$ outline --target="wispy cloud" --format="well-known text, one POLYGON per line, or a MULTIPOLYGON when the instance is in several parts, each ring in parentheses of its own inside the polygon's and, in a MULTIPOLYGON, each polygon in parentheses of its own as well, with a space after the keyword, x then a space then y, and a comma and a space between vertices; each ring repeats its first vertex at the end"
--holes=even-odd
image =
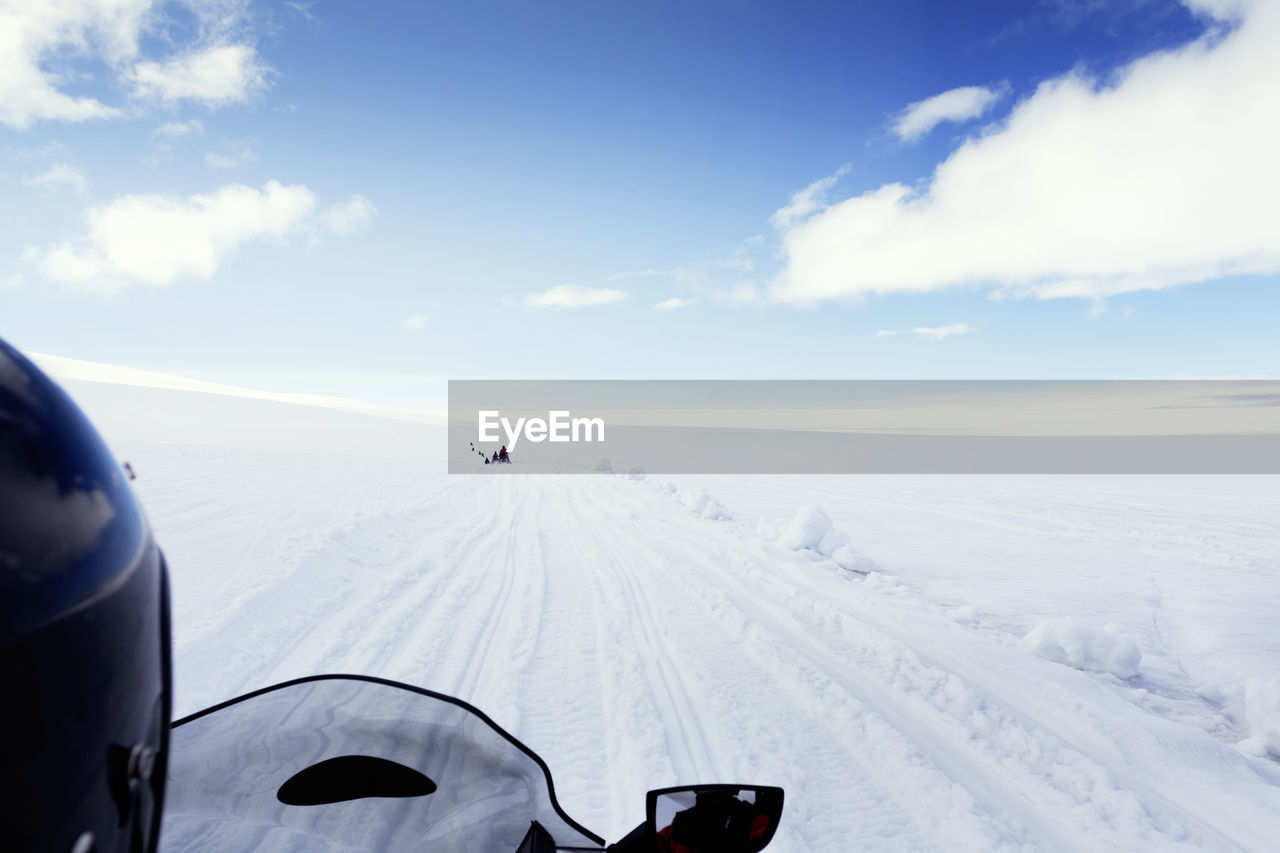
POLYGON ((692 267, 674 267, 665 269, 640 269, 611 274, 604 279, 607 282, 623 281, 642 278, 668 278, 679 283, 688 283, 702 278, 703 274, 699 269, 692 267))
POLYGON ((969 140, 937 167, 929 183, 919 189, 891 183, 833 204, 795 222, 781 234, 785 266, 771 287, 775 299, 796 303, 898 292, 926 292, 977 285, 1016 296, 1097 299, 1124 292, 1161 288, 1243 274, 1280 272, 1280 244, 1274 229, 1280 218, 1280 98, 1280 63, 1274 62, 1274 46, 1280 38, 1280 4, 1240 0, 1185 0, 1197 11, 1218 21, 1201 40, 1143 57, 1103 83, 1076 72, 1046 82, 1017 106, 1001 128, 969 140), (1227 26, 1237 13, 1245 16, 1233 29, 1227 26))
POLYGON ((70 164, 64 163, 56 163, 46 170, 36 175, 23 177, 21 182, 26 186, 49 191, 64 189, 69 189, 77 193, 85 192, 88 187, 88 180, 83 171, 70 164))
POLYGON ((330 231, 340 235, 352 233, 367 224, 377 214, 377 208, 368 198, 357 194, 344 203, 335 203, 326 208, 320 215, 321 220, 330 231))
POLYGON ((531 311, 574 309, 620 303, 629 297, 625 290, 610 288, 594 288, 568 284, 553 287, 541 293, 518 296, 508 296, 503 298, 504 304, 521 307, 531 311))
POLYGON ((66 77, 56 70, 59 60, 71 54, 100 60, 118 85, 129 90, 133 99, 171 104, 187 100, 211 108, 244 101, 266 84, 270 70, 244 35, 248 3, 192 0, 165 3, 160 0, 64 0, 60 2, 7 2, 0 14, 0 122, 21 131, 42 120, 75 122, 122 117, 126 110, 91 97, 71 95, 61 89, 66 77), (143 36, 164 24, 170 14, 190 15, 197 21, 192 42, 175 45, 179 52, 167 57, 146 57, 142 53, 143 36))
MULTIPOLYGON (((935 327, 916 327, 906 331, 912 334, 933 340, 942 340, 948 337, 973 333, 977 330, 968 323, 954 323, 945 326, 935 327)), ((905 332, 898 330, 882 330, 877 331, 873 337, 879 338, 897 336, 905 332)))
POLYGON ((846 163, 833 174, 818 180, 792 195, 787 205, 775 212, 770 220, 775 229, 785 231, 803 219, 826 207, 826 195, 849 170, 850 166, 846 163))
POLYGON ((427 316, 424 314, 412 314, 404 319, 401 324, 403 328, 413 331, 419 331, 425 328, 427 323, 427 316))
POLYGON ((299 2, 299 0, 285 0, 284 6, 292 9, 308 21, 312 22, 316 20, 316 16, 312 10, 316 2, 299 2))
POLYGON ((87 230, 77 237, 41 247, 28 246, 23 254, 23 263, 46 280, 83 291, 113 293, 133 285, 166 286, 183 279, 211 279, 228 256, 247 243, 264 242, 280 244, 315 227, 316 196, 304 185, 285 185, 273 179, 260 189, 240 184, 224 185, 211 193, 180 197, 156 194, 126 195, 86 211, 87 230))
POLYGON ((953 336, 971 334, 976 330, 967 323, 960 322, 938 327, 916 327, 911 330, 914 334, 934 340, 941 340, 953 336))
POLYGON ((111 60, 121 62, 137 52, 137 42, 147 4, 105 4, 67 2, 58 4, 6 4, 2 27, 3 47, 0 51, 0 121, 15 129, 23 129, 40 120, 80 121, 118 117, 123 111, 90 97, 68 95, 58 89, 60 77, 41 66, 51 57, 65 50, 86 47, 111 60))
POLYGON ((994 88, 975 86, 959 87, 908 105, 894 122, 893 131, 901 141, 913 142, 921 138, 939 124, 945 122, 962 122, 981 117, 1007 92, 1007 85, 994 88))
POLYGON ((231 170, 239 168, 255 163, 257 159, 256 153, 246 145, 232 145, 227 148, 227 153, 210 151, 205 154, 204 161, 207 166, 216 169, 231 170))
MULTIPOLYGON (((703 298, 720 304, 739 305, 759 302, 761 288, 764 284, 761 271, 774 263, 771 253, 775 246, 765 234, 756 234, 744 240, 731 251, 703 260, 675 267, 632 270, 607 276, 606 283, 644 278, 669 280, 678 290, 688 292, 692 296, 680 298, 681 306, 672 305, 668 308, 654 307, 661 311, 694 303, 703 298)), ((832 180, 843 174, 843 168, 832 180)))
POLYGON ((204 130, 203 123, 197 118, 181 122, 168 122, 160 125, 152 132, 152 136, 166 138, 176 138, 203 134, 204 130))
POLYGON ((133 85, 132 95, 141 99, 154 99, 167 103, 191 101, 214 107, 243 102, 267 84, 267 68, 249 44, 218 44, 170 58, 162 62, 146 61, 137 63, 125 76, 133 85))
POLYGON ((715 302, 725 305, 740 306, 753 305, 763 302, 764 296, 760 289, 750 284, 742 284, 717 291, 711 296, 715 302))
POLYGON ((694 303, 697 299, 685 299, 676 297, 672 297, 656 304, 653 309, 660 311, 670 311, 686 307, 694 303))

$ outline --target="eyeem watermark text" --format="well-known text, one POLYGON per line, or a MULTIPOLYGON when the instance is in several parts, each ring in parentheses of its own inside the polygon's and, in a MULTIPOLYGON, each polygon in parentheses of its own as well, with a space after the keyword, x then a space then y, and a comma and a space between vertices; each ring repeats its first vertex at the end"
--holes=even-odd
POLYGON ((513 426, 509 419, 501 416, 498 410, 480 410, 478 414, 478 434, 480 442, 500 441, 499 426, 507 436, 506 446, 513 452, 521 436, 536 444, 546 440, 552 442, 581 442, 604 441, 605 424, 603 418, 573 418, 568 410, 553 410, 548 412, 548 419, 534 418, 518 418, 513 426))

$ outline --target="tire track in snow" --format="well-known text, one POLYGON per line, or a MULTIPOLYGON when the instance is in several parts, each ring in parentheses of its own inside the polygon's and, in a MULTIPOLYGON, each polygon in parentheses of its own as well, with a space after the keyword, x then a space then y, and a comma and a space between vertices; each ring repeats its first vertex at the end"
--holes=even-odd
POLYGON ((620 552, 604 540, 599 533, 601 525, 585 523, 577 525, 594 546, 600 565, 607 567, 607 575, 601 575, 605 582, 623 595, 622 605, 617 612, 634 615, 639 632, 631 637, 643 643, 642 658, 650 675, 649 685, 660 688, 659 708, 668 740, 668 750, 679 782, 691 782, 717 777, 717 767, 707 748, 698 711, 691 703, 688 689, 677 667, 672 664, 673 656, 669 642, 663 636, 652 602, 629 568, 621 564, 616 555, 620 552), (679 743, 669 742, 673 735, 679 743))
MULTIPOLYGON (((509 680, 495 669, 500 657, 519 659, 519 647, 510 637, 528 621, 519 609, 508 618, 500 618, 512 600, 519 575, 512 552, 522 514, 511 506, 510 495, 505 492, 497 496, 472 479, 453 482, 449 497, 454 518, 460 505, 469 500, 477 504, 477 513, 444 529, 423 529, 426 518, 418 521, 422 552, 430 555, 431 569, 416 586, 402 590, 389 601, 374 595, 369 605, 397 612, 404 631, 366 632, 374 673, 459 697, 478 706, 506 728, 515 722, 514 703, 494 686, 509 680), (389 644, 387 636, 398 638, 389 644), (448 545, 433 544, 441 539, 448 545)), ((533 606, 539 606, 540 583, 534 589, 533 606)))
MULTIPOLYGON (((367 609, 350 610, 351 603, 367 600, 371 589, 376 592, 381 587, 365 582, 370 565, 382 566, 386 533, 421 515, 439 496, 432 496, 421 503, 380 516, 352 520, 328 534, 290 566, 264 572, 265 578, 226 597, 217 597, 217 607, 201 622, 189 619, 190 607, 176 614, 175 633, 185 638, 174 645, 180 697, 195 706, 191 710, 285 679, 313 674, 322 660, 333 660, 334 634, 368 631, 367 609), (192 686, 181 680, 185 671, 217 672, 221 679, 192 686), (217 659, 234 659, 237 667, 217 666, 217 659), (316 614, 340 614, 338 619, 316 618, 316 614)), ((378 577, 393 587, 403 582, 394 571, 383 571, 378 577)))
MULTIPOLYGON (((447 692, 458 685, 455 662, 474 660, 446 643, 458 636, 455 626, 476 624, 456 603, 486 601, 486 573, 476 567, 488 563, 474 554, 508 531, 513 514, 480 513, 458 519, 459 492, 466 493, 466 488, 448 490, 430 501, 349 524, 327 537, 325 547, 306 558, 287 579, 290 593, 277 586, 262 598, 276 605, 306 597, 308 608, 302 613, 277 612, 252 621, 249 635, 240 639, 243 645, 262 649, 270 664, 247 667, 241 675, 244 689, 297 676, 335 670, 331 661, 342 661, 340 669, 380 675, 447 692), (447 501, 453 509, 451 516, 432 511, 435 504, 447 501), (453 523, 435 527, 423 523, 440 517, 451 518, 453 523), (326 613, 327 619, 308 619, 308 613, 326 613), (347 564, 336 578, 333 564, 347 564), (442 662, 451 672, 440 673, 442 662)), ((483 638, 469 637, 476 644, 483 638)))
MULTIPOLYGON (((455 502, 447 492, 435 501, 384 514, 357 528, 349 526, 330 538, 330 546, 316 562, 355 556, 357 569, 328 591, 332 599, 343 603, 316 609, 334 615, 302 631, 294 640, 292 653, 282 660, 281 670, 332 668, 326 661, 340 660, 350 667, 382 675, 392 668, 389 661, 397 655, 397 644, 385 638, 411 638, 415 612, 424 598, 430 599, 439 582, 448 582, 439 554, 455 557, 458 548, 469 549, 480 541, 472 535, 475 526, 465 519, 422 535, 422 519, 434 514, 428 511, 436 502, 455 502), (385 558, 382 552, 389 545, 397 546, 385 558), (440 539, 454 543, 448 548, 440 546, 440 539)), ((315 596, 315 578, 304 578, 313 582, 311 596, 315 596)))
MULTIPOLYGON (((849 666, 832 648, 807 636, 819 622, 806 613, 802 619, 769 601, 787 587, 774 573, 763 577, 766 595, 748 592, 738 574, 717 570, 715 580, 708 582, 712 567, 730 558, 746 571, 741 552, 741 544, 722 535, 723 524, 693 520, 702 536, 673 538, 667 545, 684 554, 689 571, 681 576, 686 588, 698 590, 694 598, 708 605, 708 615, 721 621, 729 631, 742 631, 747 624, 747 645, 783 679, 788 672, 806 671, 807 679, 790 679, 792 688, 810 694, 811 701, 830 702, 833 690, 854 699, 853 714, 863 717, 868 713, 901 733, 898 756, 882 756, 887 762, 896 758, 904 775, 914 777, 914 785, 926 784, 941 797, 951 781, 960 783, 972 798, 979 815, 1000 825, 999 837, 1016 839, 1036 850, 1073 850, 1073 827, 1059 823, 1053 810, 1046 817, 1038 809, 1025 807, 1025 780, 1012 780, 987 760, 973 761, 958 752, 943 723, 914 700, 937 689, 935 681, 903 666, 906 648, 886 649, 884 643, 864 633, 862 650, 844 643, 846 653, 857 655, 861 650, 863 663, 884 664, 889 656, 890 682, 879 684, 856 667, 849 666), (916 771, 921 760, 940 774, 932 779, 921 779, 916 771), (690 543, 711 540, 720 548, 712 557, 690 543)), ((973 734, 964 728, 961 741, 969 741, 973 734)), ((975 825, 972 830, 982 834, 983 827, 975 825)), ((793 588, 782 597, 795 597, 793 588)), ((881 728, 879 738, 890 736, 881 728)))
MULTIPOLYGON (((1102 735, 1088 721, 1081 694, 1062 691, 1055 684, 1036 681, 1038 689, 1052 689, 1061 706, 1014 679, 998 677, 940 643, 926 643, 854 600, 839 603, 823 598, 823 606, 832 607, 910 648, 922 665, 963 681, 966 688, 981 696, 996 697, 996 702, 983 711, 991 718, 1008 722, 1026 733, 1045 732, 1061 749, 1073 751, 1100 767, 1119 790, 1134 794, 1158 831, 1177 837, 1192 834, 1182 821, 1189 819, 1196 827, 1200 844, 1213 844, 1215 849, 1266 849, 1271 843, 1269 827, 1254 820, 1248 811, 1236 808, 1232 797, 1216 790, 1186 791, 1163 781, 1158 775, 1144 774, 1132 768, 1128 753, 1139 747, 1155 753, 1158 741, 1193 740, 1200 733, 1167 721, 1159 721, 1171 734, 1163 737, 1142 726, 1130 726, 1124 730, 1123 745, 1102 735), (1060 709, 1072 702, 1078 707, 1071 713, 1063 714, 1060 709), (1159 815, 1150 814, 1157 806, 1159 815)), ((1219 744, 1190 743, 1176 751, 1204 754, 1206 764, 1233 763, 1244 773, 1250 773, 1239 753, 1219 744)), ((1023 653, 1001 647, 994 654, 1006 658, 1023 653)), ((818 585, 801 578, 804 588, 817 594, 818 585)), ((1026 752, 1013 744, 1008 745, 1015 756, 1026 752)), ((1103 701, 1115 699, 1108 694, 1101 695, 1103 701)))
MULTIPOLYGON (((730 643, 738 646, 736 666, 742 666, 743 653, 753 664, 740 679, 719 679, 741 685, 785 684, 784 693, 794 693, 801 683, 810 697, 801 712, 813 716, 812 727, 829 731, 826 754, 837 745, 845 753, 836 763, 845 769, 858 768, 865 774, 859 785, 876 788, 885 769, 897 763, 896 779, 911 783, 897 792, 898 832, 914 841, 911 849, 956 849, 956 829, 963 826, 966 838, 978 840, 975 849, 1000 849, 1009 826, 997 830, 988 823, 989 817, 972 813, 972 799, 958 798, 950 777, 938 771, 889 725, 846 688, 840 696, 840 688, 819 666, 791 655, 780 664, 776 654, 762 653, 758 647, 785 647, 787 638, 766 637, 739 612, 737 623, 725 621, 726 600, 703 595, 691 578, 697 571, 684 571, 672 578, 671 561, 653 551, 656 530, 643 530, 635 540, 618 538, 611 546, 598 539, 604 552, 628 554, 633 563, 641 562, 650 569, 644 579, 650 585, 677 592, 686 610, 699 614, 679 620, 688 639, 688 626, 704 626, 700 643, 704 648, 730 643), (947 819, 939 824, 919 814, 918 792, 922 787, 932 791, 932 802, 947 807, 947 819), (832 717, 814 709, 838 709, 843 730, 831 731, 832 717), (761 670, 771 673, 771 678, 761 679, 761 670), (894 742, 896 751, 884 746, 894 742), (867 735, 874 736, 869 749, 867 735), (929 844, 921 835, 931 836, 929 844)), ((740 709, 703 695, 693 703, 686 689, 663 686, 668 693, 679 691, 691 718, 709 714, 722 723, 734 722, 733 728, 769 736, 752 721, 741 721, 742 710, 762 706, 744 701, 740 709)), ((703 750, 737 752, 722 737, 717 745, 700 728, 693 731, 703 750)), ((617 518, 604 518, 600 511, 586 529, 618 530, 617 518)), ((792 802, 800 813, 819 811, 802 798, 792 802)), ((616 506, 618 495, 610 495, 611 500, 590 501, 592 507, 616 506)), ((875 790, 869 799, 884 803, 895 796, 890 788, 887 796, 875 790)), ((679 714, 665 723, 668 732, 684 723, 679 714)), ((1036 849, 1071 849, 1071 844, 1040 845, 1036 849)), ((808 827, 807 836, 823 834, 808 827)), ((686 731, 683 742, 694 742, 686 731)), ((794 841, 807 844, 798 833, 794 841)), ((671 743, 669 748, 680 749, 680 743, 671 743)), ((834 836, 826 841, 839 845, 834 836)), ((681 781, 697 781, 697 775, 681 781)))
POLYGON ((619 730, 606 718, 610 700, 605 685, 602 592, 591 568, 584 564, 569 518, 566 494, 572 486, 544 478, 533 512, 536 566, 525 564, 525 570, 536 571, 543 583, 536 633, 523 639, 531 651, 527 665, 512 683, 521 711, 520 726, 512 733, 545 759, 554 772, 558 798, 569 813, 592 829, 618 838, 623 832, 619 823, 617 833, 607 832, 614 804, 628 801, 609 774, 608 745, 610 732, 619 730))
MULTIPOLYGON (((925 639, 919 630, 909 631, 855 596, 835 597, 812 576, 824 568, 781 561, 764 580, 774 583, 781 572, 817 611, 834 611, 837 619, 846 619, 891 638, 910 651, 916 671, 939 673, 933 679, 945 688, 931 694, 936 710, 949 714, 948 702, 937 698, 960 690, 967 700, 977 700, 984 730, 982 738, 973 739, 973 725, 961 725, 958 734, 973 743, 994 746, 990 754, 1027 761, 1027 772, 1036 775, 1034 764, 1044 765, 1043 753, 1058 754, 1058 763, 1095 779, 1095 793, 1117 799, 1131 794, 1138 802, 1125 804, 1137 824, 1145 817, 1161 846, 1190 837, 1216 849, 1266 849, 1269 845, 1268 827, 1247 809, 1241 809, 1230 794, 1211 788, 1190 792, 1164 782, 1159 773, 1143 773, 1132 768, 1131 755, 1137 749, 1156 755, 1174 741, 1189 742, 1177 751, 1203 752, 1205 745, 1190 744, 1200 733, 1163 720, 1156 724, 1170 731, 1162 737, 1149 729, 1150 723, 1125 728, 1119 741, 1102 736, 1092 724, 1080 691, 1065 691, 1052 682, 1034 681, 1038 689, 1051 689, 1058 701, 1078 706, 1068 714, 1010 674, 1024 668, 1028 662, 1022 653, 1003 647, 989 649, 989 654, 1008 665, 1006 676, 998 676, 949 648, 946 643, 925 639)), ((1241 757, 1231 748, 1215 744, 1216 764, 1233 764, 1241 777, 1253 774, 1241 757)), ((914 608, 908 616, 916 626, 928 623, 928 615, 914 608)), ((1132 719, 1122 713, 1133 709, 1126 703, 1119 708, 1121 719, 1132 719)), ((1097 813, 1116 815, 1099 801, 1097 813)), ((1100 701, 1118 701, 1108 693, 1101 693, 1100 701)), ((759 565, 744 570, 759 575, 759 565)), ((1100 711, 1091 718, 1102 719, 1100 711)), ((955 630, 949 622, 943 628, 955 630)))
MULTIPOLYGON (((468 662, 448 693, 476 704, 505 728, 513 730, 519 727, 520 711, 512 689, 518 674, 526 667, 536 641, 544 584, 534 576, 542 564, 536 557, 537 536, 529 533, 536 523, 536 495, 531 501, 530 490, 516 488, 508 478, 503 484, 504 519, 506 530, 488 541, 485 574, 500 566, 501 582, 482 620, 469 622, 478 629, 464 658, 468 662)), ((477 567, 469 567, 468 571, 477 572, 477 567)))
MULTIPOLYGON (((761 625, 768 626, 782 645, 786 644, 887 720, 912 723, 903 733, 927 747, 930 757, 947 775, 963 783, 993 815, 1006 812, 1033 833, 1038 845, 1070 849, 1081 828, 1091 829, 1090 838, 1110 837, 1115 850, 1131 849, 1135 842, 1163 850, 1182 843, 1191 835, 1181 818, 1191 816, 1199 825, 1198 844, 1218 848, 1258 849, 1259 836, 1239 831, 1232 822, 1195 819, 1196 807, 1169 803, 1130 772, 1121 772, 1122 787, 1116 784, 1114 750, 1104 749, 1109 758, 1094 758, 1095 751, 1066 741, 1059 731, 1062 714, 1043 719, 1005 711, 1007 685, 986 683, 987 690, 979 689, 958 674, 981 672, 953 655, 940 667, 916 650, 919 641, 868 612, 842 614, 849 620, 838 627, 848 630, 852 621, 863 633, 862 641, 875 653, 861 657, 868 673, 833 656, 824 645, 796 633, 795 624, 822 625, 822 619, 794 619, 795 613, 749 592, 740 575, 723 571, 713 573, 704 567, 717 563, 704 557, 689 561, 706 583, 702 591, 713 599, 719 595, 761 625), (1164 803, 1157 816, 1148 813, 1152 803, 1164 803), (1018 806, 1035 793, 1031 808, 1018 806), (978 718, 977 727, 957 714, 978 718), (1044 752, 1056 758, 1045 762, 1044 752), (878 668, 885 672, 868 678, 878 668), (1094 822, 1082 828, 1078 821, 1094 822)), ((782 582, 778 575, 789 567, 776 565, 764 573, 768 558, 722 533, 719 538, 746 576, 776 590, 782 582)), ((810 610, 837 609, 828 592, 809 583, 810 610)), ((691 538, 672 542, 674 547, 697 555, 691 538)), ((828 632, 829 641, 838 647, 840 639, 828 632)), ((718 526, 704 524, 710 538, 718 526)), ((794 586, 787 598, 796 599, 794 586)))

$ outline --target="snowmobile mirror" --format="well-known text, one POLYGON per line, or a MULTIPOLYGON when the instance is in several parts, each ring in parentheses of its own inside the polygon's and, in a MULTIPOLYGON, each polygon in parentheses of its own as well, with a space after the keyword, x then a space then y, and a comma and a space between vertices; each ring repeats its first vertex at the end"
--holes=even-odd
POLYGON ((783 807, 783 789, 776 787, 721 784, 669 788, 650 791, 647 796, 647 824, 650 835, 658 841, 657 849, 671 849, 678 843, 694 853, 755 853, 768 845, 776 831, 783 807))

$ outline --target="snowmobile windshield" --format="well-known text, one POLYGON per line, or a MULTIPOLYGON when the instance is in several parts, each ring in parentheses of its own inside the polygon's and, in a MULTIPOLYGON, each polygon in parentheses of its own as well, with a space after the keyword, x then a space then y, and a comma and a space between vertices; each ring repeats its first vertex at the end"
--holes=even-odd
POLYGON ((568 817, 556 803, 549 771, 539 758, 477 710, 456 699, 388 681, 358 676, 319 676, 266 688, 175 722, 172 730, 161 849, 165 851, 265 850, 274 851, 517 851, 536 820, 554 840, 556 848, 602 849, 604 842, 568 817))

